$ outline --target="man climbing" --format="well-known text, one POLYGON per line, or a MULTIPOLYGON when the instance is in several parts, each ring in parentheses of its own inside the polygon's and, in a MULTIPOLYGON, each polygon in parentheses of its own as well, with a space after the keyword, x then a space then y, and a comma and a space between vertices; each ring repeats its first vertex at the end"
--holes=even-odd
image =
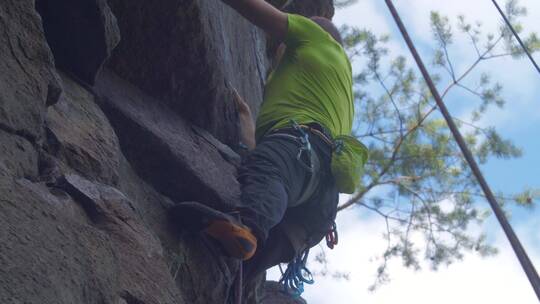
POLYGON ((245 276, 250 277, 272 266, 298 258, 333 230, 339 192, 352 193, 360 178, 360 170, 366 160, 367 152, 363 145, 350 136, 354 112, 353 106, 351 65, 343 48, 339 32, 329 19, 321 17, 306 18, 298 15, 284 13, 262 0, 222 0, 255 25, 263 29, 274 39, 281 42, 279 59, 266 84, 264 99, 256 125, 256 147, 249 121, 251 113, 238 95, 241 120, 247 125, 242 132, 244 140, 252 149, 239 171, 242 194, 240 207, 237 211, 241 221, 230 215, 194 203, 181 203, 173 211, 183 221, 189 222, 204 218, 203 223, 198 223, 202 231, 220 243, 229 256, 246 260, 245 276))

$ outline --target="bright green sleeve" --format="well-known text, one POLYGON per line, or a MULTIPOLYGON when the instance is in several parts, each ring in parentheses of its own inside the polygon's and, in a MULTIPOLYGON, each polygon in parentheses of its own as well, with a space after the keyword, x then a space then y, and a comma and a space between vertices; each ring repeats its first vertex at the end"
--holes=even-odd
POLYGON ((318 25, 313 21, 303 16, 294 14, 287 14, 288 18, 288 29, 285 41, 286 46, 296 46, 310 42, 317 41, 321 41, 328 38, 327 33, 318 25))

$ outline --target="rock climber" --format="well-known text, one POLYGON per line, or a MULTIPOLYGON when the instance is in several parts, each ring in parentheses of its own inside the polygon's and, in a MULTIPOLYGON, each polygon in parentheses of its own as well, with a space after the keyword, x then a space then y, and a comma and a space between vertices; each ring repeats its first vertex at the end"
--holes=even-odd
POLYGON ((236 95, 241 120, 244 127, 241 134, 245 144, 252 149, 241 165, 238 179, 241 185, 241 206, 236 210, 240 220, 229 214, 191 203, 178 204, 174 212, 188 222, 203 217, 202 231, 220 243, 228 256, 245 260, 245 276, 249 278, 279 263, 285 263, 299 257, 307 250, 321 241, 334 228, 339 192, 352 193, 360 178, 361 169, 367 157, 367 151, 363 145, 350 136, 354 116, 351 65, 343 48, 339 31, 328 19, 321 17, 308 18, 298 15, 284 13, 263 0, 222 0, 274 39, 281 42, 277 63, 267 80, 263 102, 255 126, 251 121, 251 112, 240 96, 236 95))

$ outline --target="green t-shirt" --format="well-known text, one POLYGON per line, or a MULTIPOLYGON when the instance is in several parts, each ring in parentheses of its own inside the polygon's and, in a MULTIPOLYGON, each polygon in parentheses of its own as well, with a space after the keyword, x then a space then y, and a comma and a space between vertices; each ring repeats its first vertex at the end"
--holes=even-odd
POLYGON ((331 35, 310 19, 298 15, 288 14, 288 30, 285 41, 287 48, 278 66, 269 77, 265 90, 264 100, 257 121, 256 136, 258 140, 268 131, 288 125, 292 119, 301 124, 317 122, 326 127, 334 136, 350 134, 354 115, 352 85, 352 73, 350 61, 340 44, 333 39, 331 35))

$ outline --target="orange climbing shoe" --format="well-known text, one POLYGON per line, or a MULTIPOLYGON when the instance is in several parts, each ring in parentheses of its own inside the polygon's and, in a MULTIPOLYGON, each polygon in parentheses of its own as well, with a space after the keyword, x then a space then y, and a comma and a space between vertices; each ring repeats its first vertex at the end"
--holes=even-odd
POLYGON ((253 256, 257 248, 257 239, 248 227, 232 216, 203 204, 196 202, 183 202, 176 204, 169 209, 170 214, 173 218, 176 225, 181 228, 189 230, 193 232, 202 232, 216 241, 221 245, 228 256, 243 260, 248 260, 253 256))
POLYGON ((248 260, 254 255, 257 247, 257 240, 248 227, 241 224, 232 222, 227 220, 218 219, 212 221, 207 228, 202 231, 206 234, 218 241, 223 247, 229 256, 243 260, 248 260))

